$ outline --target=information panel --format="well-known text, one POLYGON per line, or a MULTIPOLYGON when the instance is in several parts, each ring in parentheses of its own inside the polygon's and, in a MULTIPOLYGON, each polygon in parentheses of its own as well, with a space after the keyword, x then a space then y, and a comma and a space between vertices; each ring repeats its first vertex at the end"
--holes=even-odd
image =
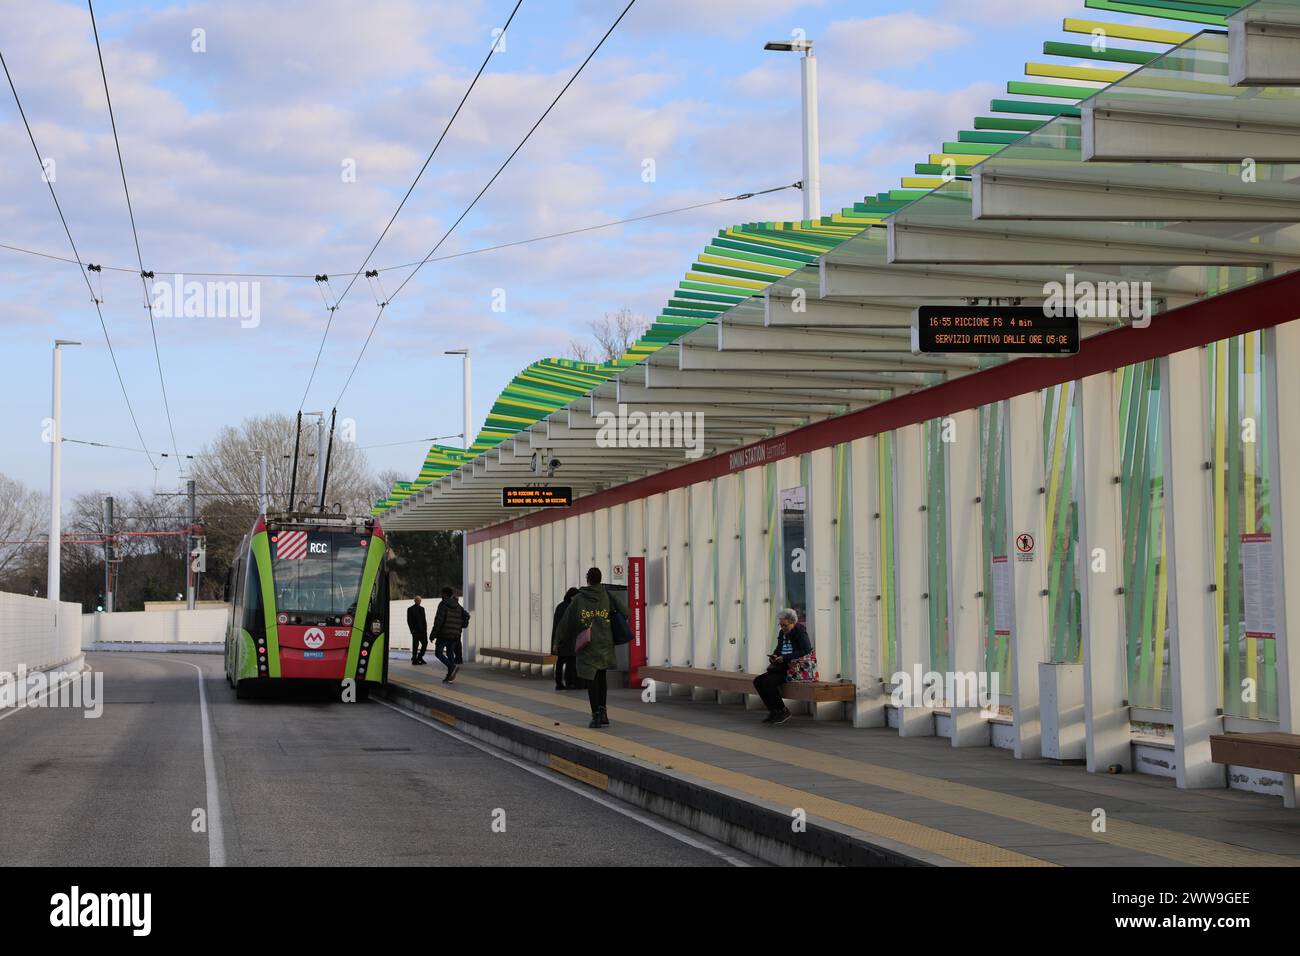
POLYGON ((504 487, 502 491, 502 507, 512 508, 568 507, 572 505, 572 487, 504 487))
POLYGON ((918 307, 912 329, 912 349, 918 353, 1050 355, 1074 354, 1079 351, 1080 335, 1077 315, 1046 315, 1042 306, 983 306, 943 305, 918 307))

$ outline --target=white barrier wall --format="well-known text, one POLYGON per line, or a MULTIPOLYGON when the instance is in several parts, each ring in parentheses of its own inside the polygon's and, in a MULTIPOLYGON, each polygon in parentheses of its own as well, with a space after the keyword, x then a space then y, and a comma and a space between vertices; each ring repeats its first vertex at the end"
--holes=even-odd
POLYGON ((83 647, 98 643, 137 642, 142 643, 183 644, 224 643, 230 611, 229 606, 214 608, 208 608, 81 614, 81 638, 83 647))
POLYGON ((56 613, 55 603, 43 598, 0 592, 0 671, 14 673, 20 665, 32 670, 46 668, 66 663, 78 657, 81 651, 80 605, 63 602, 56 613))
MULTIPOLYGON (((98 642, 181 643, 223 643, 228 625, 229 607, 186 609, 156 609, 148 611, 80 614, 76 605, 68 605, 73 608, 72 619, 80 619, 78 636, 85 647, 98 642)), ((391 649, 409 651, 411 647, 410 633, 406 625, 406 610, 414 603, 408 599, 390 601, 391 649)), ((438 600, 425 600, 426 620, 431 627, 438 600)), ((4 598, 12 597, 44 603, 39 599, 25 599, 20 596, 5 594, 4 598)), ((4 625, 0 623, 0 643, 4 640, 4 625)), ((0 661, 4 658, 3 647, 0 647, 0 661)), ((471 624, 471 629, 478 622, 476 618, 471 624)))

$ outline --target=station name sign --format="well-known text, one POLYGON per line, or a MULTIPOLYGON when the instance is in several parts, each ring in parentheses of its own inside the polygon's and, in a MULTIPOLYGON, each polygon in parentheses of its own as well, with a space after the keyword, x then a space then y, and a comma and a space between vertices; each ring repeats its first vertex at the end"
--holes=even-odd
POLYGON ((1046 315, 1042 306, 984 306, 940 305, 917 308, 912 330, 912 350, 917 353, 1053 355, 1076 354, 1080 346, 1078 314, 1046 315))
POLYGON ((502 489, 502 506, 508 508, 571 507, 573 499, 571 487, 548 487, 524 486, 522 487, 506 487, 502 489))

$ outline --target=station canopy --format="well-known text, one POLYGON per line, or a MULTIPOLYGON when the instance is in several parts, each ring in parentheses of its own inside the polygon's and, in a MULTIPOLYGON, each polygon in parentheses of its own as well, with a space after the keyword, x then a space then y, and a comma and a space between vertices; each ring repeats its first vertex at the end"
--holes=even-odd
MULTIPOLYGON (((1184 22, 1199 32, 1067 18, 1063 29, 1084 42, 1045 42, 1045 62, 1026 63, 1026 80, 1007 83, 1009 93, 892 189, 818 221, 749 223, 721 230, 700 254, 649 331, 619 360, 601 365, 551 358, 529 365, 504 389, 469 451, 433 445, 415 482, 400 482, 374 509, 391 530, 478 529, 522 514, 502 507, 501 488, 535 482, 534 451, 563 462, 552 480, 580 497, 688 463, 682 447, 600 447, 601 414, 704 413, 703 456, 724 453, 826 418, 845 415, 1015 358, 997 356, 912 353, 911 325, 919 305, 1044 302, 1053 283, 1132 289, 1158 314, 1300 268, 1300 0, 1122 2, 1087 0, 1087 8, 1184 22)), ((1083 339, 1140 320, 1136 297, 1129 308, 1099 309, 1079 321, 1083 339)))

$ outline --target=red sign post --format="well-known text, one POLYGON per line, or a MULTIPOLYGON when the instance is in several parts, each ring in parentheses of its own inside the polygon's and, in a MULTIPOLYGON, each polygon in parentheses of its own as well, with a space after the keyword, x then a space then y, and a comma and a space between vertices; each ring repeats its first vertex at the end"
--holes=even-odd
POLYGON ((645 559, 642 555, 628 558, 628 575, 630 624, 633 638, 629 648, 628 675, 629 687, 640 687, 639 668, 647 662, 646 630, 645 559))

